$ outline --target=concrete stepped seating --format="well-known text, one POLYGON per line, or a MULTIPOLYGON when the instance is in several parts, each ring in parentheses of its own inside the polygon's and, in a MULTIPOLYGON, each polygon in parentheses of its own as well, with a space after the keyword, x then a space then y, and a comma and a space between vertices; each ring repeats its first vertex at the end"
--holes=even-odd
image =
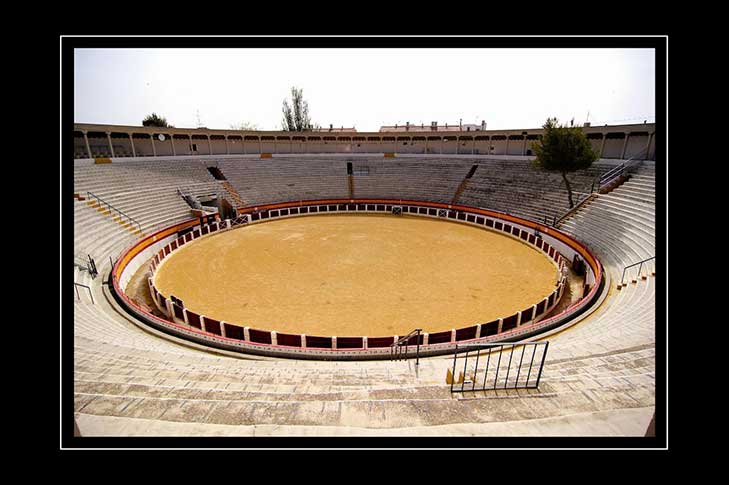
MULTIPOLYGON (((74 304, 74 410, 82 435, 179 433, 186 434, 239 433, 244 426, 255 426, 258 434, 274 433, 276 429, 310 434, 334 429, 336 433, 400 432, 418 429, 425 433, 480 434, 493 425, 503 433, 522 425, 536 434, 567 433, 588 434, 609 416, 621 418, 600 430, 607 434, 645 434, 645 425, 632 416, 650 417, 655 403, 655 279, 651 277, 616 292, 613 283, 603 304, 588 318, 549 337, 550 347, 539 390, 493 391, 452 396, 444 378, 453 361, 447 357, 423 359, 416 374, 413 361, 336 362, 281 360, 249 356, 233 357, 178 344, 146 332, 118 313, 99 277, 92 280, 76 269, 74 276, 92 287, 95 305, 83 298, 74 304), (556 428, 543 428, 545 422, 555 422, 556 428), (586 416, 576 425, 573 416, 586 416)), ((171 163, 146 162, 125 170, 117 185, 113 164, 79 171, 79 186, 114 199, 147 227, 189 217, 189 209, 173 188, 189 184, 203 192, 218 187, 202 164, 188 163, 178 171, 171 163)), ((561 229, 574 235, 596 252, 614 283, 625 266, 655 249, 655 206, 614 192, 600 196, 562 224, 561 229)), ((346 161, 314 160, 311 170, 305 170, 309 160, 290 157, 285 160, 226 160, 218 166, 249 205, 303 198, 347 197, 346 161)), ((525 214, 535 219, 567 208, 566 195, 555 178, 538 180, 534 174, 500 174, 513 166, 495 162, 480 180, 481 193, 472 191, 470 182, 460 203, 525 214)), ((372 161, 374 178, 389 185, 368 187, 376 197, 395 197, 449 201, 474 161, 465 160, 432 161, 421 167, 397 159, 372 161)), ((127 246, 130 238, 120 226, 82 202, 74 203, 74 245, 77 252, 93 254, 102 276, 111 267, 108 258, 127 246)), ((583 183, 605 169, 603 165, 582 176, 583 183)), ((359 190, 365 176, 356 177, 357 197, 364 197, 359 190)))
POLYGON ((218 166, 228 180, 248 206, 253 206, 284 201, 330 198, 348 198, 348 185, 346 169, 346 162, 340 160, 292 159, 285 157, 261 160, 255 159, 228 159, 219 161, 218 166))
MULTIPOLYGON (((551 221, 555 216, 560 216, 569 209, 568 197, 561 175, 542 172, 532 168, 529 162, 510 160, 488 160, 479 163, 479 167, 461 198, 463 203, 491 208, 542 222, 546 218, 551 221)), ((590 191, 594 182, 599 175, 612 168, 611 164, 597 163, 588 169, 569 175, 573 191, 575 204, 590 191)))
POLYGON ((185 188, 193 197, 218 193, 220 186, 199 161, 151 161, 75 167, 74 171, 75 191, 79 193, 90 191, 140 223, 142 233, 148 233, 157 228, 191 218, 190 208, 177 192, 177 188, 185 188))
POLYGON ((584 346, 587 340, 600 339, 605 350, 628 345, 649 345, 653 343, 655 328, 655 279, 651 277, 628 286, 620 291, 614 291, 626 266, 655 255, 655 225, 643 217, 654 206, 634 204, 614 192, 607 195, 599 195, 595 201, 561 225, 560 229, 582 241, 595 251, 611 278, 609 296, 595 315, 589 319, 589 325, 579 324, 560 335, 560 345, 571 343, 574 349, 584 346), (636 213, 632 214, 634 222, 627 218, 629 207, 634 207, 636 213), (619 213, 614 209, 620 206, 619 213), (623 202, 615 206, 616 201, 623 202))

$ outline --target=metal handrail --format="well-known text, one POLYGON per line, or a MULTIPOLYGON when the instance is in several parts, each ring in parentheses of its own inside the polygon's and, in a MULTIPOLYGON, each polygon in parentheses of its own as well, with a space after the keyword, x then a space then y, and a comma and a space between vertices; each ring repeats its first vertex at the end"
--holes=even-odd
POLYGON ((111 209, 112 209, 128 219, 132 223, 137 225, 140 232, 141 232, 141 224, 137 221, 112 205, 95 194, 94 194, 87 190, 87 195, 88 195, 96 199, 100 202, 107 205, 111 209))
POLYGON ((595 194, 591 192, 582 199, 573 207, 569 209, 563 214, 558 218, 554 218, 552 226, 554 227, 563 220, 576 211, 595 194))
POLYGON ((638 274, 638 276, 640 276, 642 265, 647 262, 656 258, 654 255, 653 257, 647 258, 641 261, 625 266, 622 274, 619 286, 625 286, 624 280, 625 274, 628 269, 637 265, 639 265, 638 274))
POLYGON ((90 287, 86 285, 80 283, 74 282, 76 294, 79 300, 80 300, 80 295, 79 295, 77 287, 80 286, 86 288, 88 291, 92 301, 92 304, 95 304, 95 301, 94 301, 92 292, 90 287))
POLYGON ((626 161, 615 167, 604 174, 600 177, 599 186, 601 188, 611 182, 616 178, 620 176, 627 170, 633 166, 638 164, 645 160, 645 158, 638 159, 638 156, 644 154, 645 151, 647 155, 648 146, 646 147, 638 152, 638 153, 626 161))
POLYGON ((397 340, 395 343, 391 344, 391 359, 395 360, 403 354, 402 350, 401 350, 404 345, 405 349, 405 359, 407 359, 409 343, 408 342, 413 335, 417 335, 416 342, 417 346, 416 351, 416 366, 420 365, 419 364, 419 353, 421 328, 417 328, 409 333, 409 334, 397 340))

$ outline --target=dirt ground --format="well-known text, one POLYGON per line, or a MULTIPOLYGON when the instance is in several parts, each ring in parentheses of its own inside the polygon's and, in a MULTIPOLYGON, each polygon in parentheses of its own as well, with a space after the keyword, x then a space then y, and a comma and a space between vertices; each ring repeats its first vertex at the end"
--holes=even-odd
POLYGON ((558 270, 551 260, 526 244, 498 233, 452 222, 405 216, 363 215, 359 214, 300 217, 257 224, 209 236, 184 246, 165 259, 155 275, 155 285, 165 295, 173 294, 196 313, 243 326, 296 334, 350 336, 364 335, 377 336, 404 334, 420 326, 426 333, 464 327, 510 315, 540 301, 552 291, 558 278, 558 270))

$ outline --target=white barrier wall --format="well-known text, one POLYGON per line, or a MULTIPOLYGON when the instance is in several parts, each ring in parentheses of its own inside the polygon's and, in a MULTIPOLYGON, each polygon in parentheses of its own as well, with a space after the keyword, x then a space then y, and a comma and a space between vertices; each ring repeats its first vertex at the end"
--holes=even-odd
POLYGON ((178 237, 176 232, 171 235, 157 241, 139 253, 127 264, 119 278, 119 283, 122 290, 125 291, 131 279, 140 267, 156 254, 160 249, 174 240, 178 237))
MULTIPOLYGON (((128 267, 120 267, 119 280, 114 280, 115 293, 121 297, 126 307, 153 326, 201 343, 225 349, 257 354, 307 358, 361 359, 388 358, 389 346, 399 338, 393 335, 392 342, 377 342, 391 337, 324 337, 284 334, 234 325, 226 327, 226 323, 203 315, 196 315, 181 307, 175 307, 181 312, 177 317, 173 314, 169 299, 162 301, 149 279, 150 289, 156 300, 156 304, 174 323, 154 316, 138 306, 120 291, 122 280, 124 288, 139 265, 153 257, 152 267, 156 270, 164 260, 155 254, 162 249, 166 255, 175 250, 177 230, 189 227, 184 223, 162 231, 177 229, 173 234, 151 244, 128 261, 128 267)), ((374 202, 337 200, 317 204, 272 208, 262 213, 241 215, 234 221, 217 222, 186 234, 185 241, 191 241, 194 232, 199 232, 198 238, 219 230, 255 222, 254 218, 264 221, 284 217, 320 213, 318 209, 327 208, 326 213, 349 212, 387 212, 400 208, 406 214, 434 217, 471 224, 488 229, 488 221, 511 225, 509 234, 548 253, 553 253, 562 242, 543 232, 543 239, 528 242, 535 229, 508 220, 468 211, 467 207, 459 207, 457 211, 442 208, 412 204, 399 205, 395 200, 374 202)), ((588 298, 582 299, 557 315, 547 316, 556 306, 564 292, 567 277, 560 276, 559 283, 551 294, 528 308, 495 321, 449 331, 421 335, 426 343, 421 349, 421 355, 436 355, 450 352, 458 342, 491 341, 522 339, 555 327, 570 319, 574 314, 583 310, 597 295, 597 287, 592 288, 588 298), (537 317, 535 312, 539 306, 544 307, 537 317)), ((557 260, 560 271, 564 265, 560 255, 557 260)))

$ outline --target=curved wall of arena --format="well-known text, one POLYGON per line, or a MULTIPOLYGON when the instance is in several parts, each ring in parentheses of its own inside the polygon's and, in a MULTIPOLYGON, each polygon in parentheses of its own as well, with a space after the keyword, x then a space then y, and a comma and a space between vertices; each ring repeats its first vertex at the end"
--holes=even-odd
POLYGON ((149 325, 166 333, 205 345, 231 351, 272 356, 317 359, 339 359, 344 360, 390 358, 391 346, 403 336, 372 337, 362 336, 322 336, 286 334, 268 330, 240 326, 195 313, 162 294, 154 287, 152 277, 147 278, 150 292, 157 308, 166 318, 155 316, 149 309, 141 307, 124 293, 132 276, 151 258, 150 270, 152 275, 162 260, 178 248, 198 238, 222 231, 234 230, 239 227, 284 218, 336 213, 388 213, 399 212, 403 214, 448 220, 499 232, 536 248, 553 260, 560 270, 564 269, 566 259, 573 261, 576 256, 585 262, 586 271, 582 297, 559 314, 549 316, 562 297, 567 279, 563 272, 552 293, 540 301, 514 314, 481 324, 411 337, 407 343, 412 346, 419 344, 420 355, 433 355, 451 353, 457 344, 521 340, 560 326, 585 311, 597 298, 603 282, 602 265, 586 247, 554 228, 499 212, 465 206, 426 202, 384 199, 328 199, 280 203, 242 209, 235 220, 211 220, 202 225, 195 219, 168 227, 139 241, 123 253, 112 269, 113 291, 117 299, 129 312, 149 325))

